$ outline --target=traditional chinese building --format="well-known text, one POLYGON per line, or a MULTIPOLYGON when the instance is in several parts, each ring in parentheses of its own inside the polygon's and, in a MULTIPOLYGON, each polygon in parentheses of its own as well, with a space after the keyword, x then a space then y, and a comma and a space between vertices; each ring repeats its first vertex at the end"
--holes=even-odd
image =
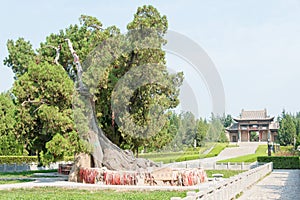
POLYGON ((247 142, 252 141, 263 142, 268 141, 269 138, 272 143, 277 139, 277 134, 279 126, 278 122, 274 122, 274 117, 267 116, 267 112, 265 108, 265 110, 253 111, 247 111, 243 110, 238 118, 233 118, 235 122, 231 126, 226 129, 230 142, 247 142))

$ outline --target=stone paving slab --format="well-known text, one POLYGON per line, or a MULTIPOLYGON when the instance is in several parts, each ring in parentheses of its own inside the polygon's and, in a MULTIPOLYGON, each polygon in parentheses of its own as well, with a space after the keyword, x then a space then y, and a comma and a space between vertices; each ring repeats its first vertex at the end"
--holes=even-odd
POLYGON ((285 200, 296 200, 300 199, 300 170, 274 170, 271 174, 246 191, 244 193, 238 200, 267 200, 271 199, 272 200, 276 199, 285 200))

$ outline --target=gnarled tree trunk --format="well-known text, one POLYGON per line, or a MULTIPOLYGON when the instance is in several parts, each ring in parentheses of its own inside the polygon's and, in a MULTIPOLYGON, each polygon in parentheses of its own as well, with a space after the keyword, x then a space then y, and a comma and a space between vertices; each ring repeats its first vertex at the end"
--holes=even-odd
POLYGON ((88 107, 92 108, 89 117, 88 115, 89 123, 89 128, 88 137, 89 143, 93 145, 92 157, 96 168, 97 167, 101 167, 103 166, 111 170, 136 170, 140 168, 144 168, 155 166, 155 164, 148 160, 140 158, 135 158, 132 153, 132 152, 120 149, 120 148, 109 140, 105 135, 100 127, 98 126, 96 117, 94 104, 92 96, 87 93, 84 89, 80 89, 80 93, 86 101, 85 101, 88 107))
MULTIPOLYGON (((82 70, 78 56, 74 50, 71 41, 68 39, 65 40, 68 42, 69 48, 74 58, 74 62, 77 68, 78 83, 79 87, 78 90, 79 96, 82 102, 84 102, 85 106, 90 111, 86 112, 88 122, 88 131, 85 137, 92 146, 92 150, 91 155, 92 161, 90 164, 91 167, 97 167, 95 168, 105 167, 110 170, 129 170, 129 171, 141 169, 145 169, 148 167, 156 167, 157 165, 153 162, 146 159, 140 158, 135 158, 132 152, 130 151, 120 149, 117 145, 113 144, 105 135, 102 130, 98 125, 97 119, 95 113, 95 109, 93 97, 89 92, 82 82, 81 78, 82 70)), ((78 181, 79 169, 81 167, 87 167, 86 156, 79 154, 75 160, 75 163, 73 167, 69 177, 69 181, 78 181)))

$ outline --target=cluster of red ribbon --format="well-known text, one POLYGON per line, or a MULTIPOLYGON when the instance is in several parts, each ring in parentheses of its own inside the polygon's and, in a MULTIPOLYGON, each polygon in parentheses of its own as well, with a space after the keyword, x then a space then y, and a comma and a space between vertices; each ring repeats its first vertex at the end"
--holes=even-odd
POLYGON ((83 180, 84 183, 88 183, 95 184, 96 182, 96 178, 98 177, 99 173, 96 169, 88 168, 80 168, 80 173, 79 171, 80 177, 80 179, 83 180))
MULTIPOLYGON (((81 168, 79 174, 80 172, 80 177, 83 182, 93 184, 100 182, 107 185, 137 185, 138 179, 138 175, 145 178, 145 182, 151 185, 156 182, 156 175, 158 175, 155 171, 151 173, 147 172, 143 173, 139 173, 126 171, 112 171, 104 169, 94 168, 81 168)), ((175 169, 171 172, 173 175, 173 180, 169 181, 171 185, 176 184, 180 186, 189 186, 196 185, 203 182, 207 181, 207 175, 203 169, 175 169)))
POLYGON ((109 171, 105 171, 103 174, 103 178, 106 185, 136 185, 137 183, 137 178, 136 173, 130 172, 125 172, 109 171))
POLYGON ((105 170, 96 168, 80 168, 80 175, 81 181, 82 179, 84 183, 89 183, 94 184, 98 182, 101 182, 107 185, 136 185, 137 183, 137 173, 134 172, 116 171, 105 170))
POLYGON ((190 170, 186 170, 179 172, 178 177, 177 175, 178 181, 178 185, 187 186, 197 185, 197 184, 205 182, 207 180, 207 176, 204 170, 198 169, 192 169, 190 170))

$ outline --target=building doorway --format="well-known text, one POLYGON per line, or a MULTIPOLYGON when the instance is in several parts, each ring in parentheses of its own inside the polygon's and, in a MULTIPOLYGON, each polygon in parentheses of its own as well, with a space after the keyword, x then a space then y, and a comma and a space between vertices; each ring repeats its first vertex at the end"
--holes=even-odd
POLYGON ((257 131, 251 131, 250 134, 250 141, 253 142, 258 142, 259 140, 259 132, 257 131))
POLYGON ((232 138, 232 142, 237 142, 237 138, 236 135, 233 135, 232 138))

